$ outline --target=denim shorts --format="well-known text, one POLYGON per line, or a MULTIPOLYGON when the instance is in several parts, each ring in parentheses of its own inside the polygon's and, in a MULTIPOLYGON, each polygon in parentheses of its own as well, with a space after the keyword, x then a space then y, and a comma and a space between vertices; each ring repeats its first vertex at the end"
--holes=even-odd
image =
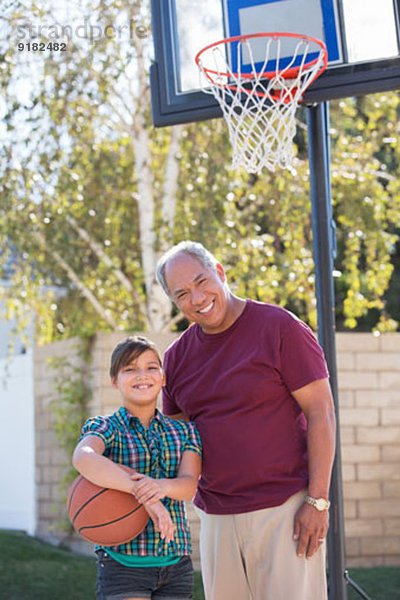
POLYGON ((146 598, 154 600, 193 600, 193 569, 190 556, 183 556, 177 563, 162 567, 129 567, 121 564, 109 556, 106 551, 100 549, 96 551, 97 557, 97 577, 96 586, 97 600, 123 600, 127 598, 146 598))

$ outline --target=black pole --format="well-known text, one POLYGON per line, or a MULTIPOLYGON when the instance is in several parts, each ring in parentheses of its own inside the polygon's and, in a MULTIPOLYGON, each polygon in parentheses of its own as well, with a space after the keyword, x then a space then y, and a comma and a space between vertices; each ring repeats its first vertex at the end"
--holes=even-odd
POLYGON ((345 552, 344 525, 339 422, 335 332, 334 292, 333 279, 333 250, 334 246, 333 225, 330 191, 330 165, 328 123, 329 119, 328 102, 307 107, 308 141, 310 173, 310 189, 312 209, 312 220, 317 304, 318 338, 324 351, 328 366, 337 422, 336 454, 333 468, 330 492, 331 507, 330 512, 330 527, 327 540, 328 562, 328 592, 329 600, 347 600, 347 593, 345 575, 345 552))

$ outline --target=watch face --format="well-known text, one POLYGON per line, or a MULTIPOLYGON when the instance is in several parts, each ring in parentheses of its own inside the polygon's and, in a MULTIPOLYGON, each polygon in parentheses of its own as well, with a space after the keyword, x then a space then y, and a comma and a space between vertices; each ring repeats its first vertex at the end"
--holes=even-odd
POLYGON ((321 511, 329 509, 330 505, 330 502, 324 498, 313 498, 309 496, 306 497, 306 502, 307 502, 318 510, 321 511))

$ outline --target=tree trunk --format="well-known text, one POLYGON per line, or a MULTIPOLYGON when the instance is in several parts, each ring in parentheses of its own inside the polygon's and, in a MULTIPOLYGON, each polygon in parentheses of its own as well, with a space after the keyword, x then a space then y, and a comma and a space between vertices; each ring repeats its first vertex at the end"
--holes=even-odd
POLYGON ((136 41, 137 59, 137 71, 139 87, 139 94, 132 132, 132 139, 135 156, 135 170, 137 182, 141 252, 146 294, 147 316, 150 331, 163 331, 171 318, 171 303, 156 280, 155 273, 157 261, 159 255, 156 251, 157 246, 162 253, 166 246, 166 240, 171 239, 175 215, 176 193, 179 172, 179 168, 176 156, 179 146, 180 127, 171 133, 170 149, 166 164, 162 210, 164 223, 158 239, 155 229, 154 177, 151 164, 150 143, 149 130, 146 126, 146 115, 149 103, 149 95, 148 76, 144 65, 142 44, 136 41))

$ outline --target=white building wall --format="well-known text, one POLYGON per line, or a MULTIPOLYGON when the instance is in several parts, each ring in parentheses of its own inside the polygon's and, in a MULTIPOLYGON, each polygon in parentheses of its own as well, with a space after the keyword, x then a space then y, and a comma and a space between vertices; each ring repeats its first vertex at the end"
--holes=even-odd
POLYGON ((0 359, 0 417, 1 421, 0 452, 1 491, 0 498, 0 528, 23 530, 30 534, 34 534, 36 525, 35 508, 35 469, 33 365, 32 349, 26 353, 0 359))

